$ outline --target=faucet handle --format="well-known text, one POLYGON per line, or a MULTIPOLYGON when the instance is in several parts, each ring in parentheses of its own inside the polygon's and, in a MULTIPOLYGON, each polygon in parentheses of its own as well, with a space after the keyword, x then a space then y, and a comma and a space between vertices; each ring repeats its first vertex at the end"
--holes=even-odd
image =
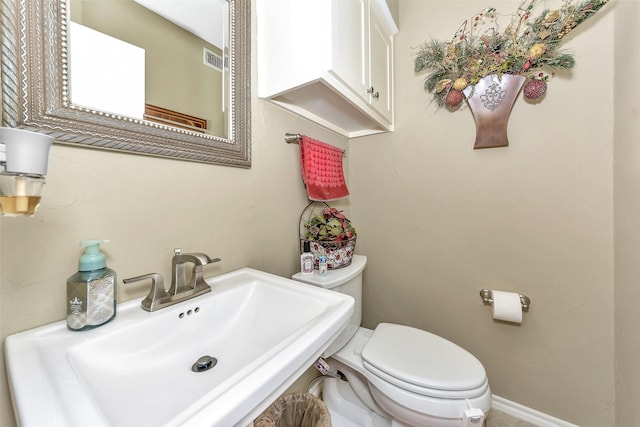
POLYGON ((150 273, 144 275, 123 279, 123 283, 126 284, 147 279, 151 279, 152 283, 151 289, 149 293, 141 303, 142 308, 147 311, 153 311, 154 307, 161 299, 170 297, 164 286, 164 280, 161 274, 155 273, 150 273))
POLYGON ((184 253, 181 248, 175 248, 172 262, 175 266, 175 264, 180 264, 188 262, 193 264, 196 266, 200 265, 200 266, 209 264, 209 263, 221 261, 219 258, 211 259, 207 254, 200 252, 188 253, 184 253))

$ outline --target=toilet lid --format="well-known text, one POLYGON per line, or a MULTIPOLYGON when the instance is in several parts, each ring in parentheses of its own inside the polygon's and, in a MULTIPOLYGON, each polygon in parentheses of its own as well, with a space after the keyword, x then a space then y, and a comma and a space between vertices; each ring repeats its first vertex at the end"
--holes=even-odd
POLYGON ((362 350, 362 357, 365 363, 365 367, 378 376, 383 377, 389 376, 393 383, 402 382, 412 385, 411 389, 422 388, 449 392, 471 390, 481 388, 486 388, 486 373, 483 366, 473 355, 457 345, 443 338, 423 330, 401 325, 381 323, 374 331, 370 339, 362 350))

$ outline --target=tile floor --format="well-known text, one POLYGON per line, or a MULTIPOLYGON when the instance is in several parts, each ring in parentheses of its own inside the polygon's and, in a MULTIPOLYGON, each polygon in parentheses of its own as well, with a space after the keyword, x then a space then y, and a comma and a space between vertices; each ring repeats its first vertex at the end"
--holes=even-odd
POLYGON ((518 419, 499 411, 492 409, 489 413, 485 425, 487 427, 540 427, 525 421, 518 419))

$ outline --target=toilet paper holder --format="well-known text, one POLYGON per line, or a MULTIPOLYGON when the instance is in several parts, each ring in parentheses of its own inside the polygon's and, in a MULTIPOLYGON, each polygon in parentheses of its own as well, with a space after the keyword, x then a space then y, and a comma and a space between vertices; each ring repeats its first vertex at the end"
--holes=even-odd
MULTIPOLYGON (((492 294, 491 290, 487 289, 483 289, 480 291, 480 295, 484 303, 484 304, 491 305, 493 302, 492 294)), ((525 295, 519 294, 519 296, 522 307, 523 312, 528 312, 531 303, 529 297, 525 295)))

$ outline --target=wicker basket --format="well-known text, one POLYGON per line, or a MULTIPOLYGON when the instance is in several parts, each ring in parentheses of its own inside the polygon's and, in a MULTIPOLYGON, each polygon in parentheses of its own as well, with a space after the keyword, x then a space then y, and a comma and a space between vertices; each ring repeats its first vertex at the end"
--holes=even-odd
POLYGON ((310 245, 311 252, 314 256, 314 268, 318 270, 319 256, 327 256, 327 269, 337 269, 345 267, 351 264, 352 259, 356 243, 356 235, 346 240, 308 240, 305 236, 305 228, 304 224, 306 223, 324 208, 330 208, 329 204, 322 202, 310 202, 302 212, 300 216, 299 226, 300 234, 300 253, 303 253, 304 247, 304 243, 308 241, 310 245))
POLYGON ((300 239, 300 251, 303 252, 304 242, 310 242, 310 246, 311 252, 314 256, 314 268, 318 270, 318 261, 320 256, 327 256, 327 269, 337 269, 345 267, 351 264, 352 259, 356 243, 356 235, 350 239, 339 241, 311 241, 304 239, 300 239))

